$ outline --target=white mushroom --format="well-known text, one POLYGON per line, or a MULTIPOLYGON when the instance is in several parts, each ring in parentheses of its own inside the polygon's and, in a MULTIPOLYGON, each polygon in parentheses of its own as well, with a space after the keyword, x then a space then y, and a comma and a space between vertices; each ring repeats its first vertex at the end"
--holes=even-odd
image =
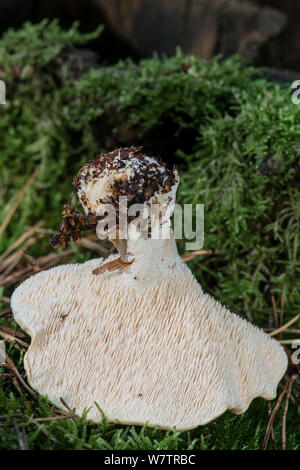
MULTIPOLYGON (((12 307, 15 318, 22 328, 30 333, 32 340, 24 361, 28 379, 32 387, 49 398, 55 405, 61 406, 60 396, 79 414, 89 408, 88 418, 101 423, 101 416, 94 402, 102 408, 109 422, 155 426, 167 429, 187 430, 206 423, 228 410, 238 414, 244 412, 255 397, 275 399, 277 386, 287 367, 287 357, 281 345, 258 328, 232 313, 203 291, 191 272, 178 255, 169 220, 162 220, 161 229, 170 231, 170 239, 159 240, 129 237, 127 249, 133 255, 133 262, 122 271, 104 272, 97 276, 91 273, 103 261, 96 259, 85 263, 59 266, 37 274, 23 282, 12 295, 12 307)), ((124 148, 118 158, 124 164, 125 172, 106 171, 108 161, 112 161, 112 153, 87 165, 80 171, 75 180, 80 198, 84 198, 87 209, 97 212, 99 203, 111 200, 114 183, 122 174, 128 185, 123 186, 129 198, 137 194, 134 178, 141 184, 139 196, 145 204, 155 195, 163 195, 164 202, 173 203, 178 181, 177 175, 156 161, 155 171, 145 184, 139 180, 141 173, 134 170, 145 162, 148 169, 154 162, 124 148), (100 178, 104 170, 110 179, 109 186, 100 178), (158 184, 153 186, 153 177, 160 176, 158 184), (133 157, 142 162, 129 162, 133 157)), ((103 262, 108 264, 118 256, 114 255, 103 262)))

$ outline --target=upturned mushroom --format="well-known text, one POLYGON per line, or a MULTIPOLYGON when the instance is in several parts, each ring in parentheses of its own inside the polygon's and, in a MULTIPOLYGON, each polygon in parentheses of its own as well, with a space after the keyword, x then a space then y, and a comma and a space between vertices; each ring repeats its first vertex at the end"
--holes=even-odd
POLYGON ((120 195, 128 197, 128 211, 133 204, 140 203, 145 209, 153 201, 163 209, 161 218, 154 218, 154 227, 166 236, 159 239, 144 235, 137 223, 128 229, 125 242, 120 236, 120 214, 117 210, 115 238, 111 238, 119 251, 119 255, 112 255, 106 260, 96 259, 80 264, 62 265, 39 273, 29 278, 16 289, 12 297, 12 307, 15 319, 31 336, 32 342, 24 360, 28 381, 33 388, 50 399, 58 408, 62 406, 61 398, 80 415, 89 408, 88 419, 101 423, 102 418, 95 403, 101 407, 109 422, 155 426, 165 429, 187 430, 209 422, 228 410, 237 414, 244 412, 253 399, 260 396, 268 400, 275 398, 277 386, 287 367, 287 357, 280 344, 255 326, 231 312, 203 290, 177 252, 170 221, 179 179, 177 174, 155 158, 143 155, 139 148, 120 149, 98 157, 84 166, 75 177, 74 182, 80 200, 86 212, 101 222, 103 205, 110 203, 117 208, 117 199, 120 195))

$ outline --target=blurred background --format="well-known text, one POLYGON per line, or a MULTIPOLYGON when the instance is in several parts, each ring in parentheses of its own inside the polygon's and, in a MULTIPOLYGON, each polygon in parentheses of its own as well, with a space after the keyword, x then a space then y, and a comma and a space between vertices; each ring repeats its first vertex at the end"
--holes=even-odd
POLYGON ((80 28, 82 32, 92 31, 101 23, 105 25, 105 30, 99 39, 90 44, 89 48, 100 54, 102 60, 112 63, 118 59, 130 56, 135 59, 152 56, 154 51, 170 56, 174 54, 176 46, 180 45, 184 53, 191 53, 208 60, 219 53, 226 57, 236 53, 256 64, 283 70, 300 71, 300 2, 293 0, 141 0, 54 0, 50 2, 46 0, 0 0, 0 35, 10 27, 19 28, 27 19, 34 23, 40 22, 44 18, 59 18, 62 26, 68 29, 75 20, 80 20, 80 28))

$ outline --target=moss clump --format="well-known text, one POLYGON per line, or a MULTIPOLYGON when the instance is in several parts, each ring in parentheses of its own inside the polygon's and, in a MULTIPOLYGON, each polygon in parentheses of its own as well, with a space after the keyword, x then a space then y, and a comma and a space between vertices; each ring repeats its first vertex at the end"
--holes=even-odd
MULTIPOLYGON (((268 82, 236 56, 222 62, 219 58, 207 62, 192 56, 186 57, 179 50, 175 57, 145 59, 137 64, 128 59, 111 66, 93 68, 82 74, 74 73, 67 60, 68 49, 91 39, 95 35, 81 35, 75 25, 69 32, 62 31, 56 21, 37 25, 26 25, 22 30, 9 32, 0 40, 0 77, 7 84, 7 104, 0 107, 0 190, 0 224, 17 194, 35 168, 39 167, 38 176, 0 241, 0 251, 6 249, 27 227, 42 219, 48 227, 57 228, 63 203, 69 198, 73 176, 82 165, 101 150, 106 151, 121 145, 144 145, 146 150, 158 153, 161 158, 178 164, 181 175, 180 203, 205 203, 205 248, 222 250, 220 254, 192 261, 190 265, 205 289, 212 291, 220 301, 245 317, 246 304, 255 323, 261 326, 274 326, 271 297, 284 297, 286 321, 300 311, 299 273, 300 193, 300 108, 292 104, 288 90, 268 82)), ((152 430, 146 430, 142 438, 121 429, 114 434, 101 434, 115 446, 145 438, 151 449, 152 438, 160 442, 152 430)), ((256 448, 263 437, 263 428, 252 430, 252 438, 236 445, 256 448)), ((201 443, 203 448, 233 448, 230 439, 226 445, 221 438, 220 443, 201 443)), ((176 436, 176 448, 188 448, 192 433, 184 438, 184 445, 176 436)), ((96 437, 91 446, 105 448, 102 437, 96 437)), ((72 428, 66 423, 63 431, 72 436, 72 428)), ((240 418, 224 418, 227 423, 237 422, 240 418)), ((291 433, 290 446, 294 446, 295 434, 291 433)))

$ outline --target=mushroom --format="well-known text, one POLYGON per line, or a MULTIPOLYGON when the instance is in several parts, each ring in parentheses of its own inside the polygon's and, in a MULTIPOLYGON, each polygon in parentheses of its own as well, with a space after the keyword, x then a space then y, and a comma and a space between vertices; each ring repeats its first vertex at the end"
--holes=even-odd
POLYGON ((23 362, 30 385, 57 406, 61 406, 61 398, 80 415, 88 408, 88 419, 101 423, 102 417, 95 402, 101 407, 109 422, 155 426, 166 429, 188 430, 207 423, 228 410, 237 414, 244 412, 253 399, 260 396, 268 400, 275 398, 277 386, 287 367, 287 357, 281 345, 258 328, 228 310, 203 290, 189 269, 178 254, 170 222, 179 178, 175 170, 171 171, 157 159, 143 155, 140 148, 124 148, 100 156, 83 167, 75 177, 74 184, 86 212, 99 216, 101 205, 111 203, 117 207, 117 196, 124 195, 128 198, 128 207, 137 202, 146 207, 153 200, 163 209, 162 217, 154 221, 160 232, 170 236, 159 239, 143 236, 137 225, 134 230, 128 229, 126 244, 120 237, 120 214, 117 214, 115 243, 126 269, 118 269, 118 255, 112 255, 106 260, 94 259, 81 264, 62 265, 34 275, 21 284, 13 293, 12 304, 15 319, 33 340, 23 362), (99 275, 92 274, 100 265, 103 269, 99 275), (115 268, 105 270, 112 263, 115 268))

